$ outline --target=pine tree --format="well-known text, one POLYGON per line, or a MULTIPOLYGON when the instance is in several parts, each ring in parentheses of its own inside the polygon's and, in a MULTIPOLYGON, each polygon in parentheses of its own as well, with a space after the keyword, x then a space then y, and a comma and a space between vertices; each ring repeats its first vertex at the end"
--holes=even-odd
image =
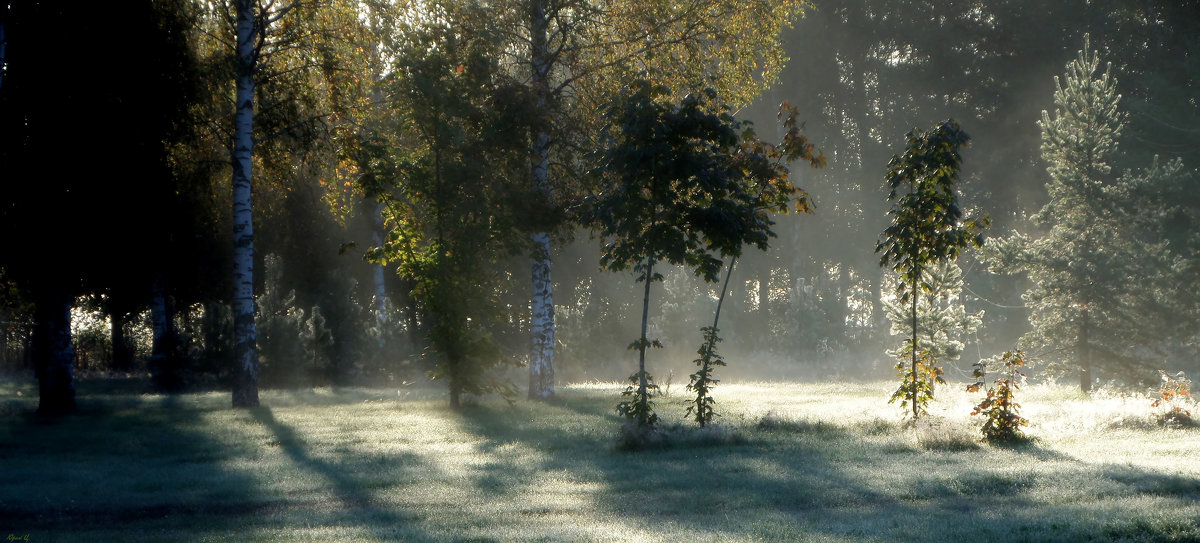
MULTIPOLYGON (((944 363, 959 360, 964 348, 962 338, 977 331, 982 324, 983 311, 968 313, 961 299, 964 284, 962 268, 954 261, 942 261, 923 270, 922 282, 930 287, 928 295, 919 299, 917 306, 917 326, 918 348, 929 350, 934 359, 944 363)), ((912 337, 912 323, 909 306, 895 299, 884 304, 891 327, 891 335, 907 338, 912 337)), ((889 356, 898 357, 903 346, 893 351, 889 351, 889 356)))
POLYGON ((1032 218, 1046 233, 1035 238, 1016 233, 1004 239, 990 240, 983 256, 996 273, 1028 273, 1035 286, 1023 295, 1030 312, 1031 330, 1020 340, 1025 348, 1060 369, 1071 360, 1078 367, 1081 390, 1090 391, 1096 369, 1111 377, 1132 377, 1163 328, 1155 325, 1148 307, 1160 292, 1161 266, 1154 265, 1165 246, 1139 235, 1139 224, 1149 220, 1144 203, 1130 195, 1144 175, 1113 176, 1110 165, 1126 122, 1109 64, 1100 74, 1100 60, 1085 37, 1084 49, 1069 63, 1064 78, 1056 78, 1055 113, 1042 112, 1042 157, 1047 161, 1049 202, 1032 218))

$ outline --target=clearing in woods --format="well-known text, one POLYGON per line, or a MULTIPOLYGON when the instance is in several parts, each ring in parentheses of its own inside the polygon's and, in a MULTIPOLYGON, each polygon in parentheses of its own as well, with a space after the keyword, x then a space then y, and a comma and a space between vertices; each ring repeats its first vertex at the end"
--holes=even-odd
POLYGON ((680 389, 656 402, 667 425, 679 421, 666 448, 624 453, 613 448, 621 421, 613 412, 622 384, 562 386, 559 398, 549 403, 487 399, 455 413, 447 409, 444 391, 433 389, 264 391, 262 409, 232 410, 226 393, 151 396, 81 382, 80 414, 51 423, 35 419, 36 390, 30 385, 0 384, 0 536, 46 541, 626 541, 1200 541, 1200 430, 1163 428, 1152 422, 1146 396, 1084 395, 1062 386, 1030 386, 1019 397, 1034 443, 1008 449, 978 443, 978 421, 967 415, 978 398, 958 385, 940 388, 928 421, 912 429, 901 424, 899 406, 886 404, 895 383, 833 384, 757 383, 723 384, 713 391, 721 418, 716 426, 699 433, 682 421, 687 398, 680 389))

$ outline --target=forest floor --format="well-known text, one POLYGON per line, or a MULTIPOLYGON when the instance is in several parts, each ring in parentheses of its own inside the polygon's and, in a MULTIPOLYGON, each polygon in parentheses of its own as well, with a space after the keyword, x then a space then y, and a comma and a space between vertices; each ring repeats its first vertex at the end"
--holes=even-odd
POLYGON ((705 432, 692 431, 682 418, 687 398, 679 386, 656 404, 671 433, 668 447, 627 453, 614 448, 621 421, 613 411, 623 387, 612 383, 564 386, 552 402, 484 400, 453 413, 441 389, 263 391, 263 408, 230 410, 228 394, 143 395, 82 382, 79 414, 51 422, 33 417, 37 389, 26 384, 0 384, 0 537, 8 541, 221 541, 1200 541, 1200 428, 1170 429, 1154 424, 1146 395, 1082 394, 1065 387, 1038 385, 1019 391, 1033 443, 1009 448, 978 443, 978 418, 968 416, 978 396, 957 385, 941 389, 927 421, 914 427, 903 424, 899 405, 886 403, 896 384, 723 383, 714 390, 721 422, 705 432))

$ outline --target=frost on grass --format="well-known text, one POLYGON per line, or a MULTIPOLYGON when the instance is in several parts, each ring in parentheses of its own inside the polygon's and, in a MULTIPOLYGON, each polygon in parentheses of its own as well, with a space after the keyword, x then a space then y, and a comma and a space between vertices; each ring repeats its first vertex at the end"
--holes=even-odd
POLYGON ((660 449, 693 448, 744 444, 748 441, 740 430, 719 424, 710 424, 703 427, 686 426, 679 424, 648 426, 640 426, 633 422, 627 422, 621 426, 614 448, 619 451, 634 451, 660 449))
POLYGON ((755 426, 759 430, 812 434, 828 434, 834 432, 844 432, 841 428, 834 424, 823 420, 800 419, 785 417, 771 410, 761 418, 755 426))
POLYGON ((912 437, 918 447, 925 450, 938 451, 948 451, 952 452, 974 450, 980 448, 976 430, 973 426, 961 420, 951 420, 930 417, 918 421, 909 423, 912 437))

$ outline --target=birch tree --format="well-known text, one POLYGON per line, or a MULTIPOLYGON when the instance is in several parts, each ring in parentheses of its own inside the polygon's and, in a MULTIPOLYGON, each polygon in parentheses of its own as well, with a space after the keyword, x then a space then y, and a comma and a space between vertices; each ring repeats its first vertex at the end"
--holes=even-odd
POLYGON ((231 299, 233 322, 233 406, 241 408, 258 406, 258 362, 254 299, 254 209, 252 194, 260 192, 265 184, 255 182, 256 147, 262 144, 283 145, 282 138, 287 135, 288 150, 268 149, 268 154, 283 155, 301 150, 312 142, 312 126, 323 121, 323 113, 307 114, 296 104, 305 91, 298 83, 311 67, 312 57, 284 58, 313 37, 302 23, 283 25, 285 17, 295 17, 302 3, 270 0, 234 0, 233 4, 215 3, 206 5, 200 33, 209 43, 204 47, 218 60, 232 53, 234 109, 232 127, 226 132, 223 123, 209 119, 217 140, 227 139, 232 176, 233 293, 231 299), (266 123, 256 116, 256 100, 262 98, 263 90, 260 84, 265 75, 277 87, 282 84, 281 73, 292 77, 285 82, 294 86, 279 96, 272 96, 266 123), (223 37, 232 26, 233 40, 223 37))
POLYGON ((252 197, 251 184, 253 164, 253 130, 255 75, 261 36, 266 35, 268 18, 259 19, 254 0, 236 0, 236 45, 237 63, 233 150, 232 154, 233 178, 234 293, 232 299, 234 330, 234 365, 233 406, 243 408, 259 406, 258 387, 258 373, 254 297, 254 266, 252 197))

